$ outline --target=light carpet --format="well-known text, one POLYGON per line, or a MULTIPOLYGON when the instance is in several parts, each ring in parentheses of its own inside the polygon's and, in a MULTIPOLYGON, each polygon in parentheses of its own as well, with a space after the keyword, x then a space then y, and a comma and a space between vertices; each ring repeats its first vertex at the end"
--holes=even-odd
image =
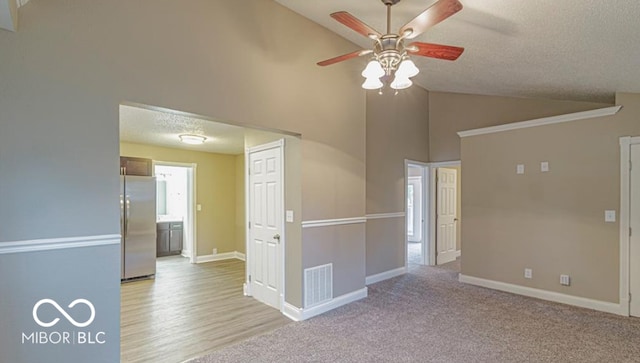
POLYGON ((215 352, 207 356, 189 361, 193 363, 226 362, 640 362, 640 320, 525 297, 464 284, 457 282, 458 261, 440 268, 412 265, 408 274, 370 285, 368 297, 306 321, 287 325, 276 330, 215 352))

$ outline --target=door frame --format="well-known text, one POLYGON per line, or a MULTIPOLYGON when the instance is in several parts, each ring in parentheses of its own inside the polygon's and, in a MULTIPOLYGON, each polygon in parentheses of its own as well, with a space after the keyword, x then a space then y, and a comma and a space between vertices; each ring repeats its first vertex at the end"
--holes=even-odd
POLYGON ((436 265, 436 224, 437 206, 436 199, 437 189, 436 191, 437 183, 437 178, 435 170, 441 167, 448 167, 457 166, 461 167, 461 160, 456 160, 452 161, 436 162, 429 163, 430 170, 429 191, 429 244, 430 248, 429 255, 430 256, 429 265, 436 265))
POLYGON ((631 145, 635 145, 640 144, 640 137, 623 136, 619 138, 620 148, 620 169, 621 173, 620 182, 620 209, 619 234, 620 266, 619 287, 620 315, 630 316, 630 238, 629 234, 630 222, 630 194, 631 190, 630 179, 631 155, 631 145))
POLYGON ((190 238, 185 238, 185 243, 189 248, 187 257, 189 258, 189 262, 193 264, 197 262, 197 215, 196 203, 197 165, 196 163, 185 163, 177 162, 159 161, 153 160, 152 162, 153 174, 155 178, 155 169, 156 165, 163 166, 183 167, 188 169, 187 176, 188 179, 187 184, 187 193, 188 211, 191 217, 186 229, 190 229, 191 234, 185 233, 186 237, 192 237, 190 238))
POLYGON ((285 157, 284 153, 285 139, 281 139, 271 142, 251 147, 245 149, 245 212, 245 237, 245 249, 246 253, 245 258, 245 282, 243 286, 243 291, 245 296, 252 296, 251 286, 249 279, 251 267, 254 261, 253 252, 251 248, 251 229, 249 229, 251 212, 250 185, 250 154, 270 149, 278 149, 280 158, 280 185, 282 213, 280 220, 281 237, 278 246, 278 250, 280 265, 277 269, 279 276, 278 299, 279 309, 284 314, 285 281, 286 283, 285 268, 286 263, 285 258, 286 231, 285 214, 285 157))
POLYGON ((416 167, 421 168, 422 172, 422 195, 421 210, 424 221, 421 225, 422 240, 421 244, 422 258, 422 264, 429 265, 432 258, 431 243, 429 235, 427 230, 429 229, 430 212, 428 206, 430 202, 431 195, 427 189, 431 182, 430 177, 431 171, 428 163, 405 159, 404 174, 404 227, 404 248, 405 268, 408 268, 408 244, 407 221, 408 213, 407 202, 409 179, 409 167, 416 167))

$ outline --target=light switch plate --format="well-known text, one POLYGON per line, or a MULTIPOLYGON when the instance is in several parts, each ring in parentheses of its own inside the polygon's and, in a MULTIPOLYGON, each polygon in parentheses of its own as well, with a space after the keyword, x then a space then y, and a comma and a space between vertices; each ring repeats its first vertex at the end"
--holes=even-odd
POLYGON ((549 163, 547 161, 543 161, 542 163, 541 161, 541 172, 548 172, 549 170, 549 163))
POLYGON ((525 172, 525 168, 524 164, 518 164, 516 168, 517 175, 518 174, 524 174, 525 172))
POLYGON ((294 214, 293 210, 287 210, 286 213, 286 222, 292 223, 294 220, 294 214))
POLYGON ((614 210, 605 210, 605 222, 615 222, 616 220, 616 211, 614 210))
POLYGON ((202 209, 202 208, 201 204, 197 204, 196 207, 197 211, 201 211, 202 209))

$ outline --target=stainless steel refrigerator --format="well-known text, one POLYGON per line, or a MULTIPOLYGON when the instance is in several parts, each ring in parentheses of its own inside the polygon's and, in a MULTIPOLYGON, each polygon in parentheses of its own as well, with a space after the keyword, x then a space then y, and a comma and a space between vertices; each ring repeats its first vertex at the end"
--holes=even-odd
POLYGON ((121 280, 145 277, 152 277, 156 272, 156 182, 154 177, 148 176, 121 175, 120 178, 121 240, 121 280))

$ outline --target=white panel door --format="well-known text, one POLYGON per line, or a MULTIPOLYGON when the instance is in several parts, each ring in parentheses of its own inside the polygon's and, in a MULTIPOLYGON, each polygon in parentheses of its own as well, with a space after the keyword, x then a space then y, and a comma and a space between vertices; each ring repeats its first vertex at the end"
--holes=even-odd
POLYGON ((456 257, 456 225, 457 221, 456 216, 457 178, 457 172, 455 169, 437 168, 437 193, 436 208, 437 212, 436 219, 437 226, 436 233, 436 245, 437 251, 436 264, 440 265, 449 262, 454 261, 456 257))
POLYGON ((630 174, 630 227, 632 231, 630 238, 630 274, 629 278, 631 298, 630 307, 630 315, 640 317, 640 145, 636 144, 631 144, 631 155, 632 168, 630 174))
POLYGON ((276 308, 280 309, 281 278, 280 273, 282 260, 281 256, 280 239, 282 232, 282 221, 283 207, 282 203, 281 148, 272 148, 266 150, 251 152, 249 156, 249 174, 250 240, 248 264, 251 288, 251 294, 258 300, 276 308))

